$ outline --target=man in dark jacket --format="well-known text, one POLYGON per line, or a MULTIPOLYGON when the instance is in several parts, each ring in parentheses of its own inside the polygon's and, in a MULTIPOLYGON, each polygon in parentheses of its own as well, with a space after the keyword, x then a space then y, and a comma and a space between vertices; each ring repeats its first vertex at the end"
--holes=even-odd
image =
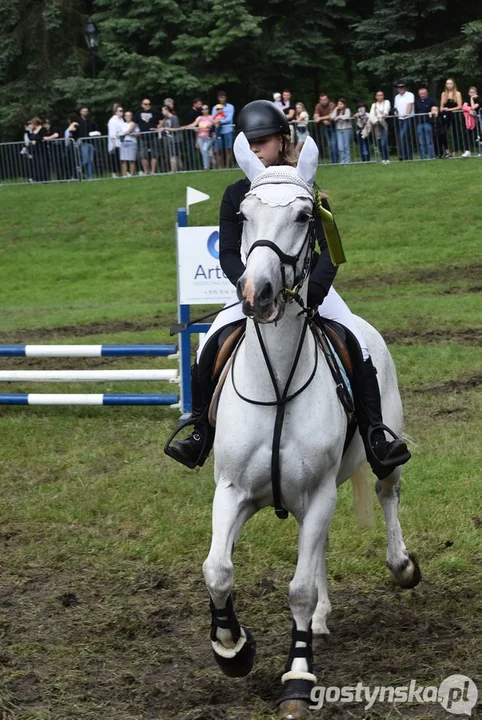
POLYGON ((98 129, 95 122, 91 119, 88 107, 85 105, 79 108, 79 117, 77 121, 77 127, 75 131, 71 133, 71 137, 78 142, 81 165, 85 173, 86 179, 91 180, 93 176, 95 147, 92 141, 92 133, 98 133, 98 129))
POLYGON ((415 100, 414 107, 416 119, 417 133, 419 147, 420 159, 424 160, 428 157, 434 160, 434 146, 431 125, 429 121, 429 114, 433 106, 437 104, 429 95, 426 87, 423 86, 418 89, 418 96, 415 100))

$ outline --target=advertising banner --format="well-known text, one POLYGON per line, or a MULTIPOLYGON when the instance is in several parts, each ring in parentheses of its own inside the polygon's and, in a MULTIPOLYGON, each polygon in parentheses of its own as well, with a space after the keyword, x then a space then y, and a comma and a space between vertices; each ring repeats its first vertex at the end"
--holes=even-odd
POLYGON ((178 293, 178 300, 180 304, 188 305, 203 304, 222 304, 235 302, 237 298, 235 288, 224 274, 219 263, 219 229, 215 226, 200 226, 196 227, 177 227, 178 293))

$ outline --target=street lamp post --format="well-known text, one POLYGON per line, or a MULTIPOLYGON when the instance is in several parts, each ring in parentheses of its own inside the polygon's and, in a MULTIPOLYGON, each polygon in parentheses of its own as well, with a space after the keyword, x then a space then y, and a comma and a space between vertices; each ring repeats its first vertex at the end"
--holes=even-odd
POLYGON ((84 35, 91 58, 92 70, 92 76, 94 80, 96 77, 96 51, 99 45, 99 33, 97 28, 93 20, 89 17, 86 25, 84 29, 84 35))

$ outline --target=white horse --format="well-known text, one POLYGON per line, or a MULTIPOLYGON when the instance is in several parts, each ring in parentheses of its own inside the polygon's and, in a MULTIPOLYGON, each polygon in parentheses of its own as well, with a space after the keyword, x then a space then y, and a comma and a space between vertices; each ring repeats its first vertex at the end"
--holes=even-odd
MULTIPOLYGON (((282 717, 303 718, 316 678, 312 669, 311 633, 328 633, 327 621, 331 608, 327 591, 325 557, 328 529, 335 510, 338 486, 350 477, 359 479, 355 501, 360 506, 371 502, 371 487, 366 481, 366 455, 358 431, 342 457, 347 419, 336 393, 335 384, 323 354, 318 352, 313 332, 306 330, 300 347, 305 320, 297 303, 287 301, 286 291, 305 279, 305 261, 309 254, 309 227, 313 212, 312 184, 319 158, 315 143, 308 137, 296 169, 287 166, 265 169, 242 136, 235 145, 237 160, 253 184, 240 209, 244 220, 241 248, 247 258, 246 271, 238 283, 238 293, 248 316, 245 339, 239 348, 219 399, 215 445, 215 489, 210 552, 202 568, 211 600, 212 623, 211 636, 215 659, 227 675, 242 676, 251 670, 255 652, 255 640, 237 621, 230 598, 233 582, 232 550, 244 524, 259 509, 274 504, 272 484, 272 453, 274 428, 278 410, 273 382, 262 345, 281 393, 290 377, 298 351, 300 355, 286 395, 297 395, 286 404, 280 444, 281 506, 294 515, 299 524, 298 564, 289 588, 289 601, 294 623, 291 647, 284 675, 280 706, 282 717)), ((421 576, 416 560, 407 552, 397 515, 401 470, 399 466, 389 477, 376 483, 376 492, 385 515, 388 543, 387 564, 396 582, 403 587, 415 587, 421 576)), ((359 322, 378 373, 385 422, 402 436, 402 409, 394 364, 381 335, 360 317, 359 322)), ((299 291, 306 303, 307 286, 305 282, 299 291)))

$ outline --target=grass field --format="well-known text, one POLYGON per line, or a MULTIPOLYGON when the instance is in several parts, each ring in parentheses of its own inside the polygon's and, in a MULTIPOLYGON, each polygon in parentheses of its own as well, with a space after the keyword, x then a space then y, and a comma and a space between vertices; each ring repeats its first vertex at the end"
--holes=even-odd
MULTIPOLYGON (((164 408, 11 408, 0 409, 1 544, 0 567, 0 719, 18 720, 269 720, 289 644, 290 618, 286 590, 296 562, 296 523, 277 521, 271 511, 261 512, 246 525, 235 553, 236 603, 240 618, 258 638, 258 660, 249 679, 229 681, 215 669, 210 652, 208 602, 200 567, 209 550, 212 460, 200 471, 187 471, 162 454, 163 441, 176 422, 176 413, 164 408)), ((329 644, 315 643, 316 671, 321 685, 407 685, 411 679, 430 686, 455 673, 480 677, 480 589, 482 508, 480 498, 480 414, 481 242, 480 161, 324 168, 317 179, 327 191, 343 237, 348 263, 340 269, 335 285, 353 309, 385 334, 397 365, 406 414, 406 430, 414 439, 413 458, 405 470, 400 518, 409 550, 417 555, 425 578, 417 589, 405 593, 393 585, 385 566, 385 527, 378 507, 374 529, 359 529, 354 522, 349 484, 342 488, 330 536, 328 567, 333 611, 329 644)), ((212 200, 191 209, 191 224, 217 224, 217 210, 224 187, 240 176, 233 172, 1 189, 2 217, 0 232, 0 343, 63 343, 164 342, 175 313, 175 210, 184 203, 186 184, 208 192, 212 200)), ((359 704, 333 704, 321 711, 324 718, 448 718, 440 705, 374 706, 367 714, 359 704)), ((1 368, 40 368, 155 367, 156 361, 64 360, 11 360, 1 368)), ((122 386, 122 391, 154 391, 151 384, 122 386)), ((78 386, 43 386, 40 391, 78 391, 78 386)), ((29 392, 29 387, 0 385, 0 392, 29 392)), ((91 386, 84 391, 113 392, 119 388, 91 386)))

